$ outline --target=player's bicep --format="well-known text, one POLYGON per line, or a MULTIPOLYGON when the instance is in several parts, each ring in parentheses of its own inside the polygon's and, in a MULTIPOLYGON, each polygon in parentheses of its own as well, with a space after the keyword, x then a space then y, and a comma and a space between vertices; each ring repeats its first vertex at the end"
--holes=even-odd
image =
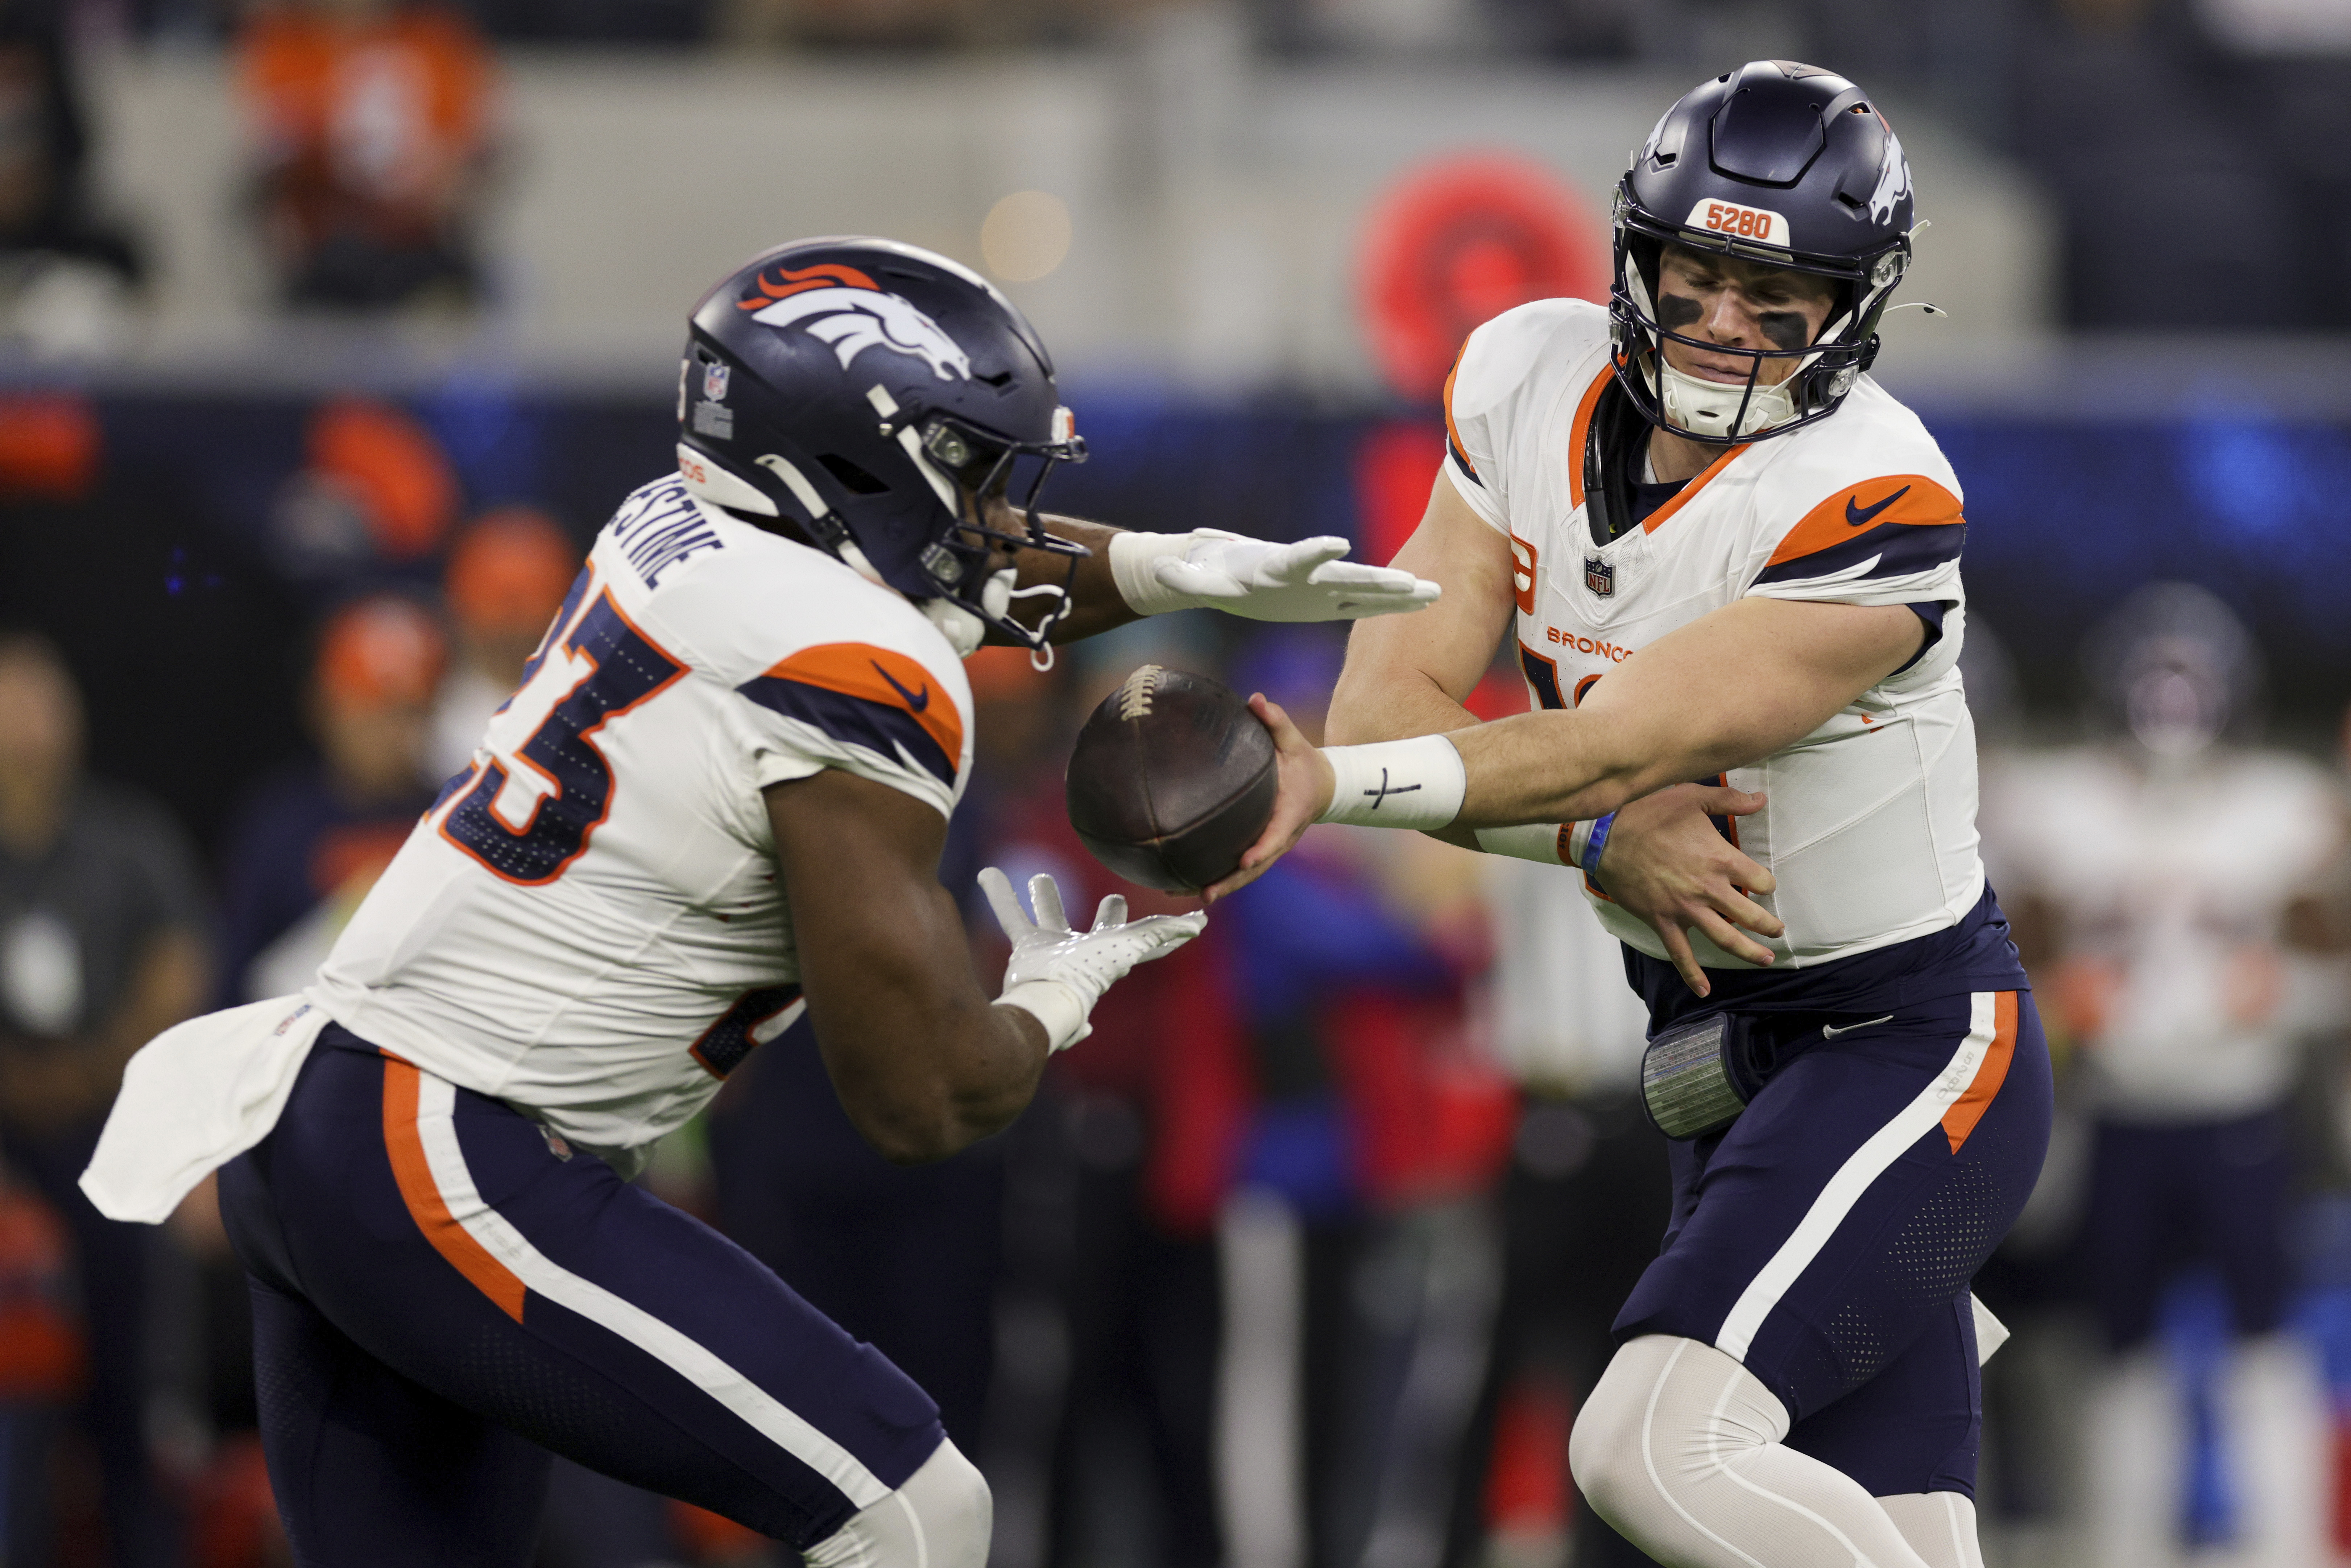
POLYGON ((921 1026, 923 1017, 954 981, 969 982, 966 945, 954 903, 936 880, 947 821, 935 806, 898 788, 829 767, 762 790, 811 1019, 838 1083, 843 1057, 856 1057, 867 1035, 921 1026))
POLYGON ((1593 686, 1578 711, 1586 721, 1612 731, 1625 759, 1656 775, 1649 788, 1752 763, 1803 738, 1916 654, 1925 626, 1908 608, 1745 598, 1700 618, 1645 647, 1593 686))
POLYGON ((1350 633, 1346 666, 1332 700, 1332 721, 1352 732, 1391 704, 1400 686, 1432 686, 1457 704, 1464 700, 1482 678, 1514 611, 1516 563, 1510 539, 1473 511, 1448 475, 1438 473, 1424 518, 1390 564, 1442 585, 1438 601, 1416 614, 1359 621, 1350 633))

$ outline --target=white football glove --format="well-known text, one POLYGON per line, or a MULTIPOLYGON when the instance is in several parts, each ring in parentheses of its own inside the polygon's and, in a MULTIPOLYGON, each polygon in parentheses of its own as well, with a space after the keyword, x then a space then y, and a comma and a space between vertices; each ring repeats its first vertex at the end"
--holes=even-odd
POLYGON ((1054 878, 1042 873, 1029 879, 1029 894, 1036 919, 1023 911, 1006 873, 992 866, 980 873, 977 880, 1013 948, 999 1004, 1023 1008, 1045 1026, 1052 1051, 1062 1050, 1092 1032, 1086 1017, 1106 989, 1137 964, 1164 956, 1196 936, 1205 927, 1206 911, 1179 915, 1156 915, 1129 922, 1123 894, 1104 897, 1090 931, 1076 934, 1070 926, 1054 878))
POLYGON ((1342 537, 1323 536, 1290 544, 1274 544, 1209 528, 1181 535, 1123 533, 1113 535, 1108 550, 1114 580, 1126 603, 1140 615, 1205 607, 1259 621, 1298 622, 1361 618, 1418 610, 1438 599, 1440 586, 1405 570, 1342 560, 1352 546, 1342 537))

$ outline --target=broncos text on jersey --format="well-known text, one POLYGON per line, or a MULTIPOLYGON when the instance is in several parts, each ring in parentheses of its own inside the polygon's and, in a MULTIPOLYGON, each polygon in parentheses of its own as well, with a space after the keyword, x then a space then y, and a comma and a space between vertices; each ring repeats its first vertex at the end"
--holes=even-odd
POLYGON ((896 789, 951 813, 971 762, 970 687, 945 636, 908 601, 824 553, 782 539, 698 502, 674 475, 632 493, 601 533, 517 693, 493 718, 470 765, 447 785, 342 935, 308 996, 345 1028, 456 1085, 521 1106, 563 1137, 619 1162, 687 1120, 752 1048, 781 1032, 801 1011, 792 939, 761 789, 833 767, 896 789))
MULTIPOLYGON (((1970 913, 1985 889, 1977 841, 1975 740, 1956 664, 1965 626, 1959 560, 1964 528, 1958 479, 1920 422, 1865 376, 1835 416, 1780 436, 1729 449, 1649 517, 1611 540, 1594 539, 1584 500, 1586 431, 1612 379, 1607 311, 1581 300, 1544 300, 1506 312, 1472 333, 1447 385, 1447 477, 1475 513, 1510 540, 1520 663, 1539 706, 1572 707, 1607 673, 1652 640, 1744 596, 1940 609, 1940 632, 1914 661, 1790 747, 1727 775, 1727 783, 1768 794, 1769 805, 1732 827, 1739 847, 1774 873, 1778 892, 1761 900, 1787 925, 1775 968, 1815 966, 1948 929, 1970 913)), ((1657 935, 1586 883, 1604 925, 1639 952, 1665 957, 1657 935)), ((1751 969, 1693 931, 1693 950, 1707 968, 1751 969)))

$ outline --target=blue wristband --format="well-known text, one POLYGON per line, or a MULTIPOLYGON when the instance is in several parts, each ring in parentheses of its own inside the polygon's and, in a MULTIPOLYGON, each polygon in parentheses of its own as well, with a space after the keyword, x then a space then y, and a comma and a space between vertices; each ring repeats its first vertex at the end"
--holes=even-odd
POLYGON ((1613 811, 1593 821, 1582 862, 1582 869, 1589 875, 1596 878, 1601 859, 1616 813, 1613 811))

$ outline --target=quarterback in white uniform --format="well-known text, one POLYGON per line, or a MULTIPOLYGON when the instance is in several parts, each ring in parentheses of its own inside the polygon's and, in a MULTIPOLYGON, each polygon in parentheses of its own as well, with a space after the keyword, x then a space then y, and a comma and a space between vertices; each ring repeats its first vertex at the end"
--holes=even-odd
POLYGON ((1274 823, 1220 892, 1240 885, 1314 819, 1405 827, 1579 872, 1651 1012, 1644 1102, 1672 1144, 1676 1211, 1663 1249, 1616 1319, 1617 1353, 1574 1427, 1571 1464, 1597 1511, 1660 1562, 1712 1568, 1974 1567, 1979 1327, 1968 1283, 2032 1190, 2052 1110, 2045 1045, 2020 965, 1977 855, 1973 737, 1955 665, 1963 628, 1961 487, 1920 423, 1867 378, 1877 323, 1910 256, 1911 177, 1894 131, 1860 88, 1818 68, 1761 60, 1698 87, 1663 116, 1617 190, 1612 305, 1552 300, 1515 309, 1470 335, 1447 391, 1448 452, 1424 520, 1395 562, 1443 583, 1441 603, 1413 624, 1358 628, 1330 716, 1328 749, 1311 748, 1271 706, 1285 778, 1274 823), (1460 705, 1511 628, 1539 711, 1480 725, 1460 705))
POLYGON ((262 1436, 296 1559, 306 1568, 520 1568, 532 1555, 551 1451, 784 1540, 814 1563, 977 1568, 987 1557, 989 1496, 920 1389, 711 1229, 625 1182, 653 1143, 703 1107, 742 1058, 806 1011, 844 1110, 884 1155, 935 1159, 1004 1125, 1029 1102, 1049 1054, 1082 1038, 1092 1002, 1132 966, 1188 940, 1202 915, 1126 921, 1120 898, 1073 932, 1049 877, 1031 882, 1032 921, 998 872, 982 876, 1014 951, 1000 998, 981 988, 937 860, 972 760, 972 699, 960 660, 987 636, 1035 649, 1149 612, 1205 604, 1282 621, 1417 610, 1437 592, 1405 571, 1343 563, 1343 539, 1279 547, 1214 531, 1154 537, 1039 515, 1036 492, 1052 464, 1083 457, 1036 334, 995 288, 946 258, 881 240, 831 239, 781 247, 726 279, 695 309, 681 375, 679 470, 637 490, 603 530, 515 694, 365 901, 308 991, 183 1025, 136 1059, 83 1186, 112 1217, 157 1221, 210 1169, 253 1291, 262 1436))

